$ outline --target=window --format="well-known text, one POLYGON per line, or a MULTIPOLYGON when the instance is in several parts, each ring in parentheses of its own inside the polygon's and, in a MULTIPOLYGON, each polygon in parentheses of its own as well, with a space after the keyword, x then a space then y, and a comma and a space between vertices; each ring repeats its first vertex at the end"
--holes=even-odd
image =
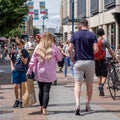
POLYGON ((77 3, 78 3, 77 6, 77 14, 78 18, 81 18, 79 19, 84 18, 86 17, 86 0, 78 0, 77 3))
POLYGON ((70 17, 72 20, 72 1, 74 0, 70 0, 70 17))
POLYGON ((90 10, 92 15, 97 14, 99 11, 99 6, 98 8, 99 4, 99 0, 91 0, 91 10, 90 10))
POLYGON ((110 8, 115 6, 115 1, 117 0, 104 0, 104 4, 106 9, 110 8))

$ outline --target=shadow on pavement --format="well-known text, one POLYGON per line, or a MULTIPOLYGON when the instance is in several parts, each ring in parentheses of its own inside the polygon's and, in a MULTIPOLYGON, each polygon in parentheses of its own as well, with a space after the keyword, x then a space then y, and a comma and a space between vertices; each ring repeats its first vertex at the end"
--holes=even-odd
POLYGON ((88 112, 84 111, 82 111, 86 113, 81 113, 81 116, 92 114, 97 113, 120 113, 120 110, 95 110, 88 112))
POLYGON ((32 105, 31 108, 38 107, 40 107, 40 105, 32 105))
POLYGON ((63 114, 68 114, 73 113, 73 115, 75 111, 74 110, 66 111, 61 111, 63 110, 59 111, 53 111, 49 110, 48 113, 49 111, 49 115, 58 114, 65 113, 63 114))
POLYGON ((120 105, 120 103, 107 102, 106 103, 104 102, 95 102, 90 104, 101 105, 118 105, 116 106, 120 105))
POLYGON ((36 111, 34 112, 27 114, 29 115, 42 115, 40 111, 36 111))
POLYGON ((0 92, 0 94, 3 94, 5 92, 0 92))
POLYGON ((0 114, 6 114, 14 112, 15 111, 9 110, 0 110, 0 114))
POLYGON ((49 104, 49 107, 54 106, 72 106, 76 104, 74 103, 64 103, 62 104, 49 104))
POLYGON ((10 90, 15 88, 11 88, 12 87, 8 88, 1 88, 1 90, 8 90, 11 89, 10 90))
POLYGON ((4 96, 0 96, 0 99, 4 99, 4 96))
MULTIPOLYGON (((81 110, 81 112, 80 116, 83 116, 96 113, 119 113, 120 111, 120 110, 97 110, 93 111, 95 110, 88 112, 84 111, 86 110, 81 110)), ((59 114, 63 113, 66 114, 70 114, 70 113, 74 114, 76 112, 74 110, 66 111, 58 110, 60 111, 55 111, 49 110, 48 113, 49 111, 49 115, 59 114)), ((37 113, 38 115, 38 112, 33 112, 35 113, 31 113, 33 114, 37 113)))

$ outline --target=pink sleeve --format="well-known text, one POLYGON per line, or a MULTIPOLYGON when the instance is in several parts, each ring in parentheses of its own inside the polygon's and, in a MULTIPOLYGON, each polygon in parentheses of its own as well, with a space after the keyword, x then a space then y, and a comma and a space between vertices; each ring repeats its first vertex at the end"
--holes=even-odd
POLYGON ((30 61, 29 63, 29 67, 27 73, 27 74, 31 74, 38 61, 37 55, 38 54, 34 51, 30 61))
POLYGON ((61 61, 62 60, 62 56, 60 51, 58 47, 55 45, 55 49, 56 61, 61 61))

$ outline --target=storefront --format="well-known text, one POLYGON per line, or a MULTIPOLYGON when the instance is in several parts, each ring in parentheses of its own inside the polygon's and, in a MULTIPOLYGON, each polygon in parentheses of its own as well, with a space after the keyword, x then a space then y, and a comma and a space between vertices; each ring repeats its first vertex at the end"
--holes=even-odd
POLYGON ((107 41, 108 39, 110 43, 114 50, 116 49, 116 27, 115 23, 109 23, 111 24, 107 24, 107 41))

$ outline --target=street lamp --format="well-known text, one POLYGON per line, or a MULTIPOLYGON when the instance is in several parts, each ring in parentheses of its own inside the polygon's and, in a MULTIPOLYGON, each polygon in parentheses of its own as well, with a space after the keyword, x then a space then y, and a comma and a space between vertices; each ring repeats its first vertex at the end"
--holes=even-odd
POLYGON ((72 0, 72 35, 74 32, 74 0, 72 0))

